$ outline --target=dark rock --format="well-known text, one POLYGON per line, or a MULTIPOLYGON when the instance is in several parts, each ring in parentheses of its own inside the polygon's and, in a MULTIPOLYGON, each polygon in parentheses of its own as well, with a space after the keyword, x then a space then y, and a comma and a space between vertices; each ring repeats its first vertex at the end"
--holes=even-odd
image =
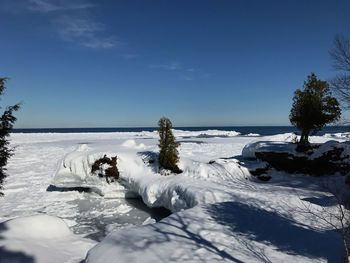
POLYGON ((254 170, 250 171, 249 171, 252 175, 257 176, 257 177, 261 175, 266 174, 266 173, 270 168, 269 164, 268 166, 267 166, 263 168, 258 168, 254 170))
POLYGON ((345 184, 350 185, 350 175, 347 175, 345 179, 345 184))
POLYGON ((99 177, 105 177, 108 184, 110 183, 110 179, 112 183, 113 182, 119 178, 119 172, 117 166, 117 156, 109 158, 105 155, 104 156, 104 157, 97 160, 96 160, 92 166, 91 173, 95 173, 96 171, 100 171, 98 174, 99 177), (103 164, 109 164, 107 165, 111 166, 104 170, 104 175, 101 171, 101 168, 103 164))
POLYGON ((348 156, 344 157, 341 156, 344 150, 343 148, 334 148, 324 153, 318 158, 310 159, 310 153, 308 152, 303 155, 295 155, 291 153, 287 152, 271 152, 267 151, 261 152, 256 152, 255 154, 257 158, 268 163, 269 165, 277 170, 285 171, 289 173, 300 173, 309 174, 315 176, 320 176, 328 174, 333 174, 339 172, 344 175, 350 172, 350 165, 347 161, 348 156))
POLYGON ((263 175, 259 176, 257 176, 258 179, 262 181, 266 181, 265 182, 270 180, 271 178, 271 176, 263 175))

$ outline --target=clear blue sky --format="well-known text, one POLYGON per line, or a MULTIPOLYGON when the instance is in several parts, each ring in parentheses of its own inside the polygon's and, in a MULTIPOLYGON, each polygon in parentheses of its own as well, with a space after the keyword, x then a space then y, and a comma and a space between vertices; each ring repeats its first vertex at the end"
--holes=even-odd
POLYGON ((23 106, 18 115, 17 128, 52 127, 120 127, 155 126, 160 117, 168 116, 176 126, 256 125, 289 125, 288 117, 294 90, 301 87, 308 74, 314 72, 319 78, 327 80, 336 74, 332 69, 328 52, 337 33, 350 37, 350 1, 340 0, 273 1, 227 0, 126 0, 122 1, 102 0, 0 0, 0 25, 1 39, 0 76, 10 77, 7 92, 1 101, 2 105, 23 101, 23 106))

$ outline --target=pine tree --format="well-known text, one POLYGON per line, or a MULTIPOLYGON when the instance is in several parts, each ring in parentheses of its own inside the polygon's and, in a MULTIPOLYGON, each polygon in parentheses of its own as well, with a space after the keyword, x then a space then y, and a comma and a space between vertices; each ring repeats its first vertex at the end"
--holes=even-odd
POLYGON ((294 95, 292 108, 289 116, 291 124, 295 125, 302 132, 299 144, 299 149, 307 148, 309 144, 308 138, 310 134, 314 135, 324 127, 325 125, 339 120, 341 112, 337 99, 332 96, 328 83, 317 79, 316 75, 312 73, 303 84, 304 90, 297 89, 294 95))
MULTIPOLYGON (((8 140, 9 132, 13 127, 13 125, 17 118, 13 115, 14 111, 18 111, 20 107, 20 104, 15 104, 15 105, 7 107, 0 118, 0 189, 2 189, 2 185, 4 180, 6 176, 6 169, 5 167, 9 158, 13 155, 13 149, 9 147, 9 142, 8 140)), ((7 80, 7 78, 0 78, 0 96, 3 95, 5 89, 5 83, 7 80)), ((2 195, 1 191, 0 195, 2 195)))
POLYGON ((159 128, 158 132, 160 137, 159 142, 160 153, 159 154, 159 166, 163 168, 168 169, 175 173, 180 173, 182 172, 177 165, 179 160, 179 156, 177 148, 180 144, 176 141, 172 131, 172 124, 170 120, 164 117, 158 121, 159 128))

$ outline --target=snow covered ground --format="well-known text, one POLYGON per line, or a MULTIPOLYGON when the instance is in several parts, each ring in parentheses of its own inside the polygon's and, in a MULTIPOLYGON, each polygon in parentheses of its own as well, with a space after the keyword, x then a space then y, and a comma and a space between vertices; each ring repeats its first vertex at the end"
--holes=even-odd
MULTIPOLYGON (((180 144, 180 167, 184 172, 178 175, 163 176, 155 163, 148 163, 152 159, 156 159, 158 137, 156 132, 148 132, 57 134, 11 134, 12 145, 16 146, 16 153, 10 161, 8 167, 9 176, 4 187, 5 196, 0 199, 0 255, 0 259, 9 258, 14 254, 34 259, 20 262, 44 262, 46 253, 55 253, 50 242, 45 243, 46 250, 38 245, 24 249, 23 244, 31 239, 31 223, 38 219, 44 227, 46 219, 65 233, 62 237, 55 237, 55 231, 48 232, 47 236, 34 238, 46 240, 59 238, 79 243, 76 253, 60 251, 67 257, 64 262, 80 262, 87 252, 86 262, 341 262, 343 254, 340 236, 310 214, 296 213, 298 209, 306 204, 316 209, 325 205, 331 209, 335 205, 329 193, 316 181, 321 179, 299 175, 291 175, 274 171, 268 173, 273 177, 269 182, 262 182, 249 174, 248 168, 264 165, 249 158, 257 147, 265 144, 256 141, 284 143, 292 140, 292 133, 266 137, 254 135, 241 136, 237 133, 212 130, 208 131, 193 132, 176 130, 175 135, 180 144), (110 185, 89 173, 93 161, 105 154, 112 156, 118 155, 118 165, 121 175, 121 184, 110 185), (165 207, 172 211, 172 215, 156 223, 148 214, 137 209, 123 199, 140 195, 148 207, 165 207), (110 234, 90 250, 94 242, 89 239, 98 229, 93 227, 99 223, 104 224, 104 234, 110 234), (77 191, 46 191, 67 187, 85 187, 91 189, 92 193, 81 193, 77 191), (40 214, 54 216, 55 220, 51 218, 27 217, 40 214), (75 236, 64 228, 62 221, 74 232, 75 236), (242 151, 247 143, 251 146, 245 148, 243 158, 242 151), (121 222, 115 219, 123 215, 121 222), (20 231, 12 231, 19 226, 20 231)), ((311 138, 316 142, 347 139, 347 135, 337 134, 311 138)), ((49 262, 63 262, 55 256, 49 262)))

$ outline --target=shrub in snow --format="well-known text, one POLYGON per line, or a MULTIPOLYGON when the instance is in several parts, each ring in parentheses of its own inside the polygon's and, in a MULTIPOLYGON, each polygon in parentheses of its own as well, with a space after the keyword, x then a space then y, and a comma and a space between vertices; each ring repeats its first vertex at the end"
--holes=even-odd
POLYGON ((117 166, 117 156, 109 158, 105 154, 104 157, 99 159, 94 162, 91 169, 91 173, 94 173, 98 172, 99 177, 105 177, 108 184, 110 183, 109 178, 111 179, 111 182, 113 182, 119 178, 119 172, 117 166), (108 167, 104 167, 105 165, 110 166, 108 167))
POLYGON ((289 116, 291 124, 295 125, 302 132, 298 146, 298 150, 302 151, 308 148, 309 144, 308 138, 309 134, 314 135, 325 125, 336 121, 340 118, 341 112, 337 99, 332 96, 328 83, 317 79, 316 75, 313 72, 304 83, 304 90, 297 89, 294 94, 292 108, 289 116))
POLYGON ((159 163, 160 167, 170 170, 175 173, 181 173, 182 171, 177 165, 179 160, 179 156, 177 148, 180 144, 176 141, 172 131, 172 122, 168 119, 163 117, 158 121, 159 128, 158 132, 160 137, 159 140, 159 146, 160 150, 159 157, 159 163))
MULTIPOLYGON (((6 172, 5 174, 6 169, 5 167, 9 158, 10 158, 13 153, 13 149, 9 148, 9 140, 8 142, 9 131, 13 128, 13 124, 14 124, 16 120, 16 116, 13 116, 13 112, 19 110, 20 106, 20 104, 16 104, 12 106, 8 106, 0 118, 0 190, 2 187, 2 183, 6 176, 6 172)), ((2 95, 5 89, 5 83, 7 79, 8 78, 0 78, 0 96, 2 95)), ((2 195, 1 191, 0 195, 2 195)))

